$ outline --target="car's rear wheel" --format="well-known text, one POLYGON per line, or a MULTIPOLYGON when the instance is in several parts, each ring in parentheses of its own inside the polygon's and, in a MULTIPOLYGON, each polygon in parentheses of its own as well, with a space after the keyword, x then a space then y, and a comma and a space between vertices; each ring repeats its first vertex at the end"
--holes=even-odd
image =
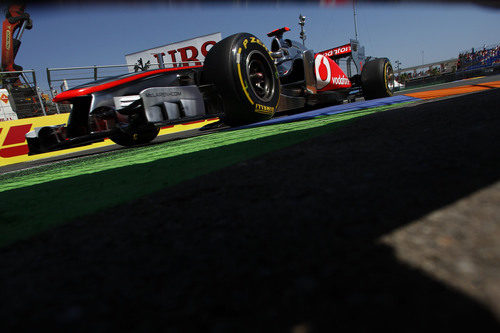
POLYGON ((394 77, 392 65, 387 58, 377 58, 366 63, 363 68, 361 74, 361 83, 364 97, 366 100, 385 97, 389 97, 393 95, 394 87, 394 77))
POLYGON ((257 37, 247 33, 239 33, 228 37, 219 42, 211 48, 205 59, 203 71, 204 81, 214 84, 223 101, 224 113, 223 121, 230 125, 237 125, 265 120, 270 118, 274 115, 279 101, 280 87, 277 70, 267 48, 257 37))

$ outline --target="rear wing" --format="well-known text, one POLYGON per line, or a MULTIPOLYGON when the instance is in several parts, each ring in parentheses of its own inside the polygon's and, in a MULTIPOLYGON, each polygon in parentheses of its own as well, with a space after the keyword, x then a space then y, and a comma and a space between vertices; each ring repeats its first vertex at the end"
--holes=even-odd
POLYGON ((352 48, 350 43, 327 50, 319 52, 319 54, 321 54, 326 57, 328 57, 334 60, 341 58, 350 56, 352 53, 352 48))
POLYGON ((346 44, 323 51, 317 53, 327 57, 337 62, 341 58, 351 58, 355 65, 358 73, 360 73, 366 61, 365 52, 364 46, 360 45, 359 41, 351 39, 349 44, 346 44))

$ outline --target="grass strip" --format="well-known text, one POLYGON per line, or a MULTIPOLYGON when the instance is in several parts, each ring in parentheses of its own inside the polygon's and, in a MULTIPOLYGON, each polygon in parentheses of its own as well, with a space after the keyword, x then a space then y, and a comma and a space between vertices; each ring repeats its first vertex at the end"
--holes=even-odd
POLYGON ((298 122, 279 124, 233 131, 225 131, 187 139, 133 148, 122 149, 106 153, 70 160, 11 173, 0 176, 0 247, 32 236, 68 221, 110 207, 124 203, 195 177, 289 146, 296 144, 332 131, 355 118, 412 103, 408 102, 394 105, 356 111, 330 116, 325 116, 298 122))

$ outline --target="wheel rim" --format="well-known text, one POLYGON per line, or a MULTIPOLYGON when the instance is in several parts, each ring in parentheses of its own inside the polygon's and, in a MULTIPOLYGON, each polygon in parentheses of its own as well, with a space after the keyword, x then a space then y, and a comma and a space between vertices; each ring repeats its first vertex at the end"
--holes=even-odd
POLYGON ((246 70, 250 88, 257 97, 264 102, 270 101, 274 95, 275 85, 272 67, 262 53, 257 51, 251 51, 247 57, 246 64, 246 70))
POLYGON ((386 71, 385 74, 387 82, 387 87, 389 91, 393 92, 394 90, 395 83, 394 82, 394 75, 392 67, 389 63, 386 67, 386 71))

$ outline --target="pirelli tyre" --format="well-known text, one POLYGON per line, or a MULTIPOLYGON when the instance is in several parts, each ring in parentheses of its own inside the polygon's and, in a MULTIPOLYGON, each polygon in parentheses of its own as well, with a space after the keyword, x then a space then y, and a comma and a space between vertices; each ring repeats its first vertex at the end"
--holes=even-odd
POLYGON ((155 126, 151 124, 146 124, 132 131, 118 131, 109 138, 117 144, 124 146, 131 146, 148 143, 153 140, 157 137, 160 130, 160 128, 155 126))
POLYGON ((376 59, 366 62, 361 73, 361 82, 363 95, 366 100, 385 97, 389 97, 393 95, 394 87, 394 77, 392 65, 387 58, 376 58, 376 59))
POLYGON ((280 92, 280 85, 277 70, 266 46, 256 37, 248 33, 238 33, 223 39, 211 48, 205 59, 203 73, 204 80, 215 85, 217 91, 222 98, 225 114, 222 120, 229 125, 237 125, 267 120, 273 116, 278 104, 280 92))

